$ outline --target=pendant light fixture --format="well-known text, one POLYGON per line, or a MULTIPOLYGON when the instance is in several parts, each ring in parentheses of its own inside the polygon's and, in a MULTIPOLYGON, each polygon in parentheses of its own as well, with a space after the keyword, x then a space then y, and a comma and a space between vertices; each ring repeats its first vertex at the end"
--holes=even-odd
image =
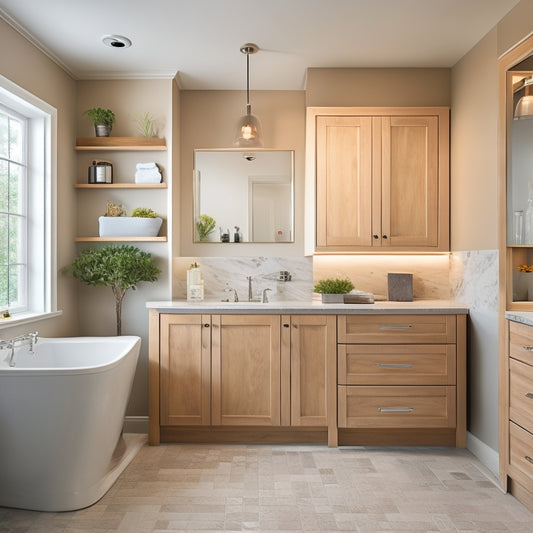
POLYGON ((514 114, 514 120, 533 118, 533 75, 525 79, 522 87, 524 91, 524 95, 520 98, 516 106, 514 114))
POLYGON ((246 55, 246 114, 241 117, 238 122, 234 138, 233 145, 236 147, 251 148, 262 147, 263 143, 261 123, 257 117, 251 114, 251 107, 249 95, 249 62, 250 54, 255 54, 259 49, 257 45, 252 43, 248 43, 241 46, 240 51, 246 55))

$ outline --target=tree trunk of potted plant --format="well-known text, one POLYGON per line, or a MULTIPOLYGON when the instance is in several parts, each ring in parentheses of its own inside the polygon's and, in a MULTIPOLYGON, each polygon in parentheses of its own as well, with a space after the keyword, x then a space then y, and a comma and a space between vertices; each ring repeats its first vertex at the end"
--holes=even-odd
POLYGON ((115 299, 116 326, 117 328, 117 336, 121 336, 122 326, 121 328, 122 309, 122 305, 124 297, 126 293, 126 290, 120 288, 119 284, 111 286, 115 299))

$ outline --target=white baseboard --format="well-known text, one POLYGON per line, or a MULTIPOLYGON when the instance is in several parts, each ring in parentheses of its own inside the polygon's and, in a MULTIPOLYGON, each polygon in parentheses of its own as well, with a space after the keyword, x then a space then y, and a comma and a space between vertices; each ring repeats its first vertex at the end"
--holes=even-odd
POLYGON ((495 477, 497 481, 499 477, 499 456, 498 452, 494 450, 486 444, 469 432, 467 432, 466 447, 472 454, 476 456, 479 460, 495 477))
POLYGON ((149 426, 149 420, 148 416, 126 416, 124 420, 124 433, 140 433, 147 434, 149 426))

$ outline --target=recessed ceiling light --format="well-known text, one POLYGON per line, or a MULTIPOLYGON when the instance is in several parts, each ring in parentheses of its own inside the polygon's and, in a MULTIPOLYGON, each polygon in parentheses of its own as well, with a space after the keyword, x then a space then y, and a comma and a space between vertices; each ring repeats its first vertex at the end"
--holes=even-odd
POLYGON ((113 48, 126 48, 131 46, 131 40, 126 37, 118 35, 104 35, 102 38, 102 42, 106 45, 113 48))

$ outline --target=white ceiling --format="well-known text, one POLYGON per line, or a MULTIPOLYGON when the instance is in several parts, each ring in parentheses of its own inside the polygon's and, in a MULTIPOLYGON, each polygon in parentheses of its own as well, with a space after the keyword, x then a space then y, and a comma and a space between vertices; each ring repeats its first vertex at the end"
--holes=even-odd
POLYGON ((239 50, 241 44, 255 42, 261 50, 250 58, 251 89, 280 90, 304 90, 306 67, 451 67, 487 33, 520 0, 150 0, 0 0, 0 16, 24 34, 77 79, 151 77, 169 77, 179 73, 181 87, 185 89, 243 89, 245 85, 246 60, 239 50), (111 48, 102 44, 101 36, 115 34, 127 36, 133 43, 130 48, 111 48))

